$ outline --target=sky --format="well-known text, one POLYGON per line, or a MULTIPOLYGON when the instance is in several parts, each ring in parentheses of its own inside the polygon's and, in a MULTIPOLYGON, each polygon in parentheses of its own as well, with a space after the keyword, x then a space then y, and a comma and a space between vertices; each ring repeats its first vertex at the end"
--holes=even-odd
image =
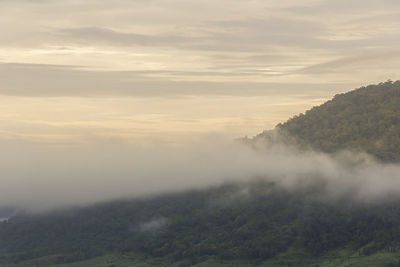
POLYGON ((360 168, 348 170, 344 163, 320 154, 302 155, 286 149, 268 152, 262 156, 231 141, 240 137, 251 137, 339 94, 368 84, 400 79, 400 4, 398 0, 201 0, 0 0, 0 184, 0 206, 49 207, 87 203, 129 195, 137 196, 211 185, 230 180, 240 180, 270 175, 283 180, 319 175, 336 184, 333 189, 353 188, 353 184, 341 183, 342 179, 362 185, 360 194, 377 195, 397 194, 399 166, 382 166, 375 163, 361 164, 360 168))
POLYGON ((373 83, 399 79, 400 61, 400 3, 396 0, 218 0, 146 0, 62 0, 0 0, 0 140, 4 142, 52 144, 69 144, 120 142, 139 144, 179 143, 183 140, 191 142, 204 137, 222 136, 229 138, 255 135, 342 92, 373 83))

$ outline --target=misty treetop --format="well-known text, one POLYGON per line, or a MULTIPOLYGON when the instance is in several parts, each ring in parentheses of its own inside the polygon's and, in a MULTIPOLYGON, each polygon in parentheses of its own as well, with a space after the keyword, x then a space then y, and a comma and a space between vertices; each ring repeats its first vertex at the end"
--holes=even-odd
MULTIPOLYGON (((393 82, 388 81, 375 85, 371 85, 354 90, 346 93, 335 95, 333 99, 326 102, 288 120, 287 122, 278 124, 276 129, 284 136, 293 138, 297 144, 304 148, 307 147, 328 153, 335 152, 342 150, 362 151, 370 154, 383 161, 400 161, 400 81, 393 82)), ((271 132, 264 132, 255 138, 264 138, 269 136, 271 132)))
POLYGON ((161 259, 166 263, 189 261, 188 266, 211 259, 249 262, 252 266, 292 249, 302 251, 294 260, 307 260, 311 261, 329 251, 348 245, 354 250, 365 256, 383 249, 399 246, 400 228, 400 208, 398 200, 371 205, 357 204, 344 198, 333 202, 319 200, 325 193, 323 185, 316 185, 304 190, 290 191, 280 188, 273 184, 260 181, 247 184, 230 184, 198 191, 166 195, 148 199, 110 202, 74 210, 67 210, 44 214, 20 214, 0 224, 0 265, 20 262, 52 255, 54 263, 67 263, 90 258, 109 253, 140 253, 161 259), (142 225, 153 225, 144 229, 142 225), (249 193, 243 195, 243 188, 249 193))

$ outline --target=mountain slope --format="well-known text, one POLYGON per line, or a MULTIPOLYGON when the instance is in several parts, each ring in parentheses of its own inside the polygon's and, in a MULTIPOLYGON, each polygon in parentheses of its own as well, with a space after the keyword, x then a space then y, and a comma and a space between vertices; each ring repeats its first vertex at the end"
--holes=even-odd
POLYGON ((239 266, 231 262, 255 265, 270 261, 279 261, 283 266, 315 263, 324 260, 325 254, 337 260, 342 256, 334 250, 345 248, 347 254, 356 254, 360 257, 366 257, 384 250, 393 250, 400 245, 400 202, 396 201, 367 205, 354 203, 345 199, 329 202, 319 200, 325 193, 325 188, 318 186, 295 191, 286 190, 261 181, 248 184, 226 185, 205 190, 176 194, 171 194, 149 199, 120 201, 100 204, 91 207, 36 215, 20 214, 0 224, 0 263, 9 263, 44 261, 52 263, 70 263, 112 253, 133 253, 159 259, 166 267, 178 262, 182 267, 215 260, 231 263, 227 266, 239 266))
MULTIPOLYGON (((293 137, 297 143, 304 147, 308 146, 314 149, 326 152, 334 152, 342 150, 364 151, 383 161, 400 161, 400 81, 393 82, 389 81, 375 85, 371 85, 354 90, 347 93, 337 95, 331 100, 306 112, 290 119, 286 122, 280 124, 276 127, 283 135, 293 137)), ((268 132, 265 132, 255 138, 260 138, 267 137, 268 132)))

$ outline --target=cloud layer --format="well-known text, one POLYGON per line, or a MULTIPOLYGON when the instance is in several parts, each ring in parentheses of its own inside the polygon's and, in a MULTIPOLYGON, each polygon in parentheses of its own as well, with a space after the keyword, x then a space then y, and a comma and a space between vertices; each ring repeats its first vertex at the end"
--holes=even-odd
MULTIPOLYGON (((13 75, 8 79, 3 78, 1 94, 50 96, 54 95, 83 96, 131 95, 129 96, 220 94, 238 94, 236 82, 243 84, 241 94, 250 95, 269 94, 269 88, 275 84, 277 90, 288 84, 319 84, 325 89, 329 89, 332 84, 336 84, 339 92, 345 85, 349 89, 357 85, 399 78, 398 48, 400 29, 398 18, 400 8, 396 1, 359 1, 307 0, 271 2, 258 0, 250 1, 183 1, 177 0, 165 1, 155 0, 146 2, 121 0, 112 3, 107 1, 13 1, 3 0, 1 5, 5 15, 1 19, 2 42, 0 46, 0 63, 38 64, 33 71, 33 65, 19 65, 18 70, 19 77, 26 77, 33 88, 29 90, 13 79, 13 75)), ((2 72, 15 71, 15 66, 2 64, 2 72)))
POLYGON ((33 210, 40 210, 69 205, 80 205, 122 197, 139 197, 168 192, 173 192, 216 185, 225 182, 246 182, 256 178, 274 182, 281 186, 293 190, 318 183, 325 184, 326 196, 334 198, 349 195, 357 201, 379 201, 388 197, 400 197, 400 167, 396 165, 380 165, 365 155, 346 153, 335 156, 312 152, 301 152, 289 147, 277 146, 256 150, 238 143, 227 143, 220 140, 206 140, 195 145, 144 147, 121 145, 115 145, 61 149, 48 148, 37 146, 18 148, 8 145, 3 145, 0 160, 0 174, 2 178, 2 186, 0 190, 0 203, 4 206, 16 206, 33 210))

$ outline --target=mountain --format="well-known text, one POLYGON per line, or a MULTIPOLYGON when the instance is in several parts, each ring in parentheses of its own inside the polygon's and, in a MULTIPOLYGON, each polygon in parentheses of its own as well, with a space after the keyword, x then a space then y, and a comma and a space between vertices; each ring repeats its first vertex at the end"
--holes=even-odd
MULTIPOLYGON (((277 125, 276 129, 284 136, 292 138, 298 145, 330 153, 342 150, 363 151, 375 156, 379 160, 387 162, 394 162, 400 160, 400 81, 393 82, 388 80, 387 82, 360 88, 343 94, 335 95, 333 99, 304 113, 290 119, 286 122, 277 125)), ((256 139, 267 138, 271 132, 267 131, 256 137, 256 139)))
MULTIPOLYGON (((315 183, 293 190, 280 186, 274 182, 261 179, 248 182, 226 184, 205 189, 138 199, 129 199, 101 203, 86 207, 66 209, 43 213, 20 213, 0 223, 0 266, 228 266, 400 266, 400 199, 395 197, 379 201, 354 202, 348 193, 333 200, 325 198, 331 188, 323 182, 315 183)), ((279 133, 280 141, 295 144, 304 149, 313 149, 331 153, 343 150, 365 151, 380 160, 390 162, 399 160, 400 81, 367 86, 344 94, 337 95, 331 100, 277 126, 274 131, 267 131, 255 137, 251 142, 264 139, 275 140, 274 134, 279 133)))

